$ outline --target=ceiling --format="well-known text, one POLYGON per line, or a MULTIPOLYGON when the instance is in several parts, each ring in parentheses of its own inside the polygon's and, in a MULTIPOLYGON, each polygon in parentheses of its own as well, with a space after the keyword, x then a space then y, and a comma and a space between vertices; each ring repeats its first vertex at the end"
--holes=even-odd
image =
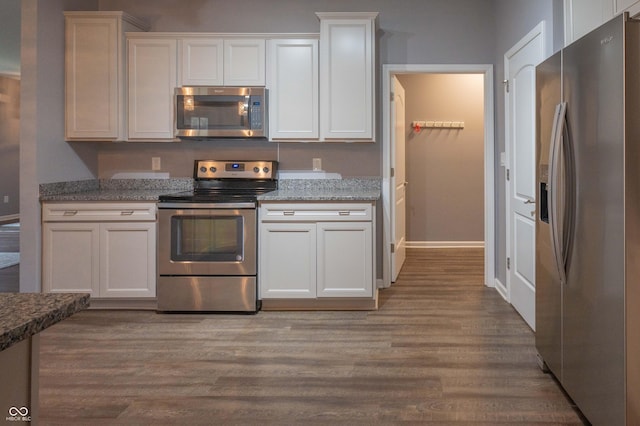
POLYGON ((0 0, 0 74, 19 75, 20 71, 20 27, 21 5, 21 0, 0 0))

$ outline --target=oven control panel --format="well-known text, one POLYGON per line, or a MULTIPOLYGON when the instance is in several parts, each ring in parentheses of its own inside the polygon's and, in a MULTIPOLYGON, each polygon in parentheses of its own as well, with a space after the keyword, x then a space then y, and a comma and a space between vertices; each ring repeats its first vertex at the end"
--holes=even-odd
POLYGON ((277 161, 230 161, 208 160, 196 160, 194 174, 194 179, 227 179, 231 178, 250 179, 275 179, 277 170, 277 161))

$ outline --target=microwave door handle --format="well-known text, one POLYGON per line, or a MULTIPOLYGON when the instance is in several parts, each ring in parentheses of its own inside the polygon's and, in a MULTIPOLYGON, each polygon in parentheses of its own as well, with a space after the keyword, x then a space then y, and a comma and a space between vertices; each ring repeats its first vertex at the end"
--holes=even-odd
POLYGON ((250 98, 249 96, 245 96, 242 112, 242 115, 246 121, 249 117, 249 110, 250 98))

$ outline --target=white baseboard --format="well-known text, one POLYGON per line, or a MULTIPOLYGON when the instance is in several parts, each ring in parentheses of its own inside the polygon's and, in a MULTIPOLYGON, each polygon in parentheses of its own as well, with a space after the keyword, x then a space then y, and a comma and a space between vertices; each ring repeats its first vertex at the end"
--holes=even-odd
POLYGON ((484 248, 485 245, 484 241, 406 241, 406 248, 419 248, 423 249, 430 248, 484 248))
POLYGON ((18 214, 12 214, 14 215, 10 215, 0 216, 0 223, 9 222, 14 222, 19 221, 20 215, 18 214))
POLYGON ((502 296, 504 300, 508 302, 508 292, 506 286, 497 278, 495 278, 494 288, 496 289, 498 293, 502 296))
POLYGON ((386 286, 384 284, 384 280, 382 279, 376 279, 376 287, 377 289, 386 288, 386 286))

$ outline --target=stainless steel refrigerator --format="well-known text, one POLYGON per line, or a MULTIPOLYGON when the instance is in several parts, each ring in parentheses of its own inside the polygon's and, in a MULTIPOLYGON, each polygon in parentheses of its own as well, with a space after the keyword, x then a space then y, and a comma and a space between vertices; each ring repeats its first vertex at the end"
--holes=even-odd
POLYGON ((621 15, 563 49, 537 67, 537 133, 536 308, 536 345, 540 358, 561 384, 588 420, 595 425, 640 425, 640 22, 621 15))

